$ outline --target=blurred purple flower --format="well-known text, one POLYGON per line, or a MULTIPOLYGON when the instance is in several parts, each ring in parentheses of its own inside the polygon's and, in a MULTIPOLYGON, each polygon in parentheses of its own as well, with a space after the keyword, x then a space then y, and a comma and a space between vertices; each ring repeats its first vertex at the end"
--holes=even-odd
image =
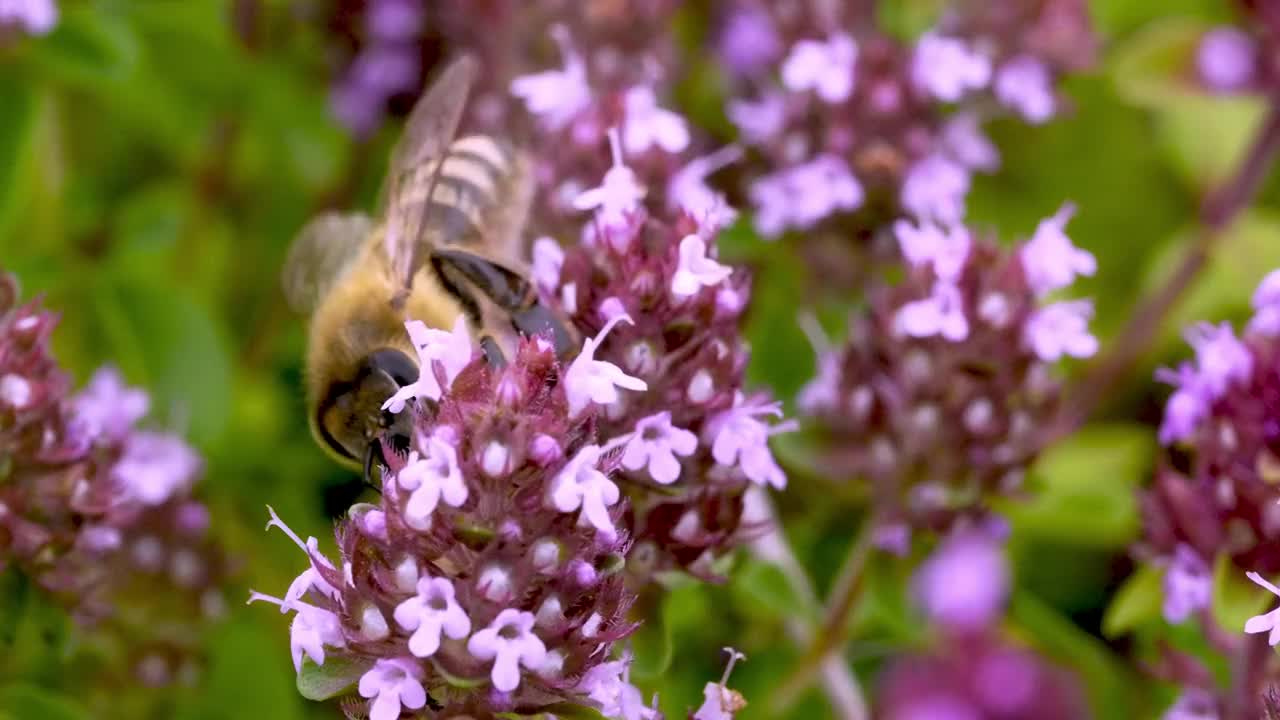
POLYGON ((747 76, 755 76, 777 59, 782 50, 782 43, 774 24, 768 13, 760 8, 752 6, 733 9, 720 33, 718 46, 721 59, 730 71, 747 76))
POLYGON ((1197 66, 1200 77, 1209 89, 1224 92, 1244 89, 1252 83, 1256 71, 1258 50, 1254 39, 1242 30, 1231 27, 1218 27, 1206 33, 1201 39, 1197 54, 1197 66))
POLYGON ((560 46, 565 65, 563 70, 551 70, 520 76, 513 80, 510 87, 511 94, 523 100, 531 114, 539 118, 547 130, 554 131, 561 130, 592 104, 592 91, 587 81, 585 66, 582 59, 570 45, 567 31, 561 27, 553 28, 552 35, 560 46))
POLYGON ((422 30, 425 16, 422 0, 373 0, 367 9, 365 21, 370 34, 379 40, 390 42, 402 42, 410 40, 422 30))
POLYGON ((1195 349, 1199 380, 1207 392, 1213 397, 1219 397, 1231 384, 1247 382, 1253 370, 1253 358, 1247 347, 1236 337, 1230 324, 1225 322, 1215 326, 1208 323, 1200 323, 1188 328, 1185 334, 1187 342, 1195 349))
POLYGON ((200 459, 186 443, 174 436, 151 432, 135 432, 125 440, 122 457, 112 470, 112 477, 121 484, 121 492, 124 498, 151 506, 156 506, 189 489, 201 467, 200 459))
POLYGON ((1072 284, 1078 276, 1092 276, 1096 271, 1096 260, 1092 254, 1074 246, 1063 230, 1075 212, 1075 206, 1067 202, 1052 216, 1041 221, 1032 237, 1020 250, 1020 258, 1029 285, 1038 295, 1043 296, 1072 284))
MULTIPOLYGON (((1280 607, 1263 614, 1252 617, 1246 622, 1244 629, 1246 633, 1254 634, 1268 632, 1268 644, 1274 647, 1280 643, 1280 607)), ((1254 583, 1264 588, 1274 595, 1280 598, 1280 589, 1263 578, 1259 573, 1249 572, 1245 575, 1254 583)))
POLYGON ((926 298, 910 302, 901 307, 895 317, 895 326, 902 332, 910 336, 920 338, 939 336, 951 341, 962 341, 969 335, 969 324, 964 312, 964 304, 958 287, 950 281, 940 280, 934 284, 931 294, 926 298))
POLYGON ((14 25, 22 27, 27 33, 34 35, 44 35, 51 31, 57 23, 58 15, 58 9, 53 0, 0 0, 0 25, 14 25))
POLYGON ((750 189, 750 197, 756 208, 756 228, 767 237, 777 236, 789 228, 808 229, 834 211, 857 209, 864 202, 863 188, 843 160, 833 155, 823 155, 809 162, 791 167, 757 180, 750 189))
POLYGON ((143 390, 126 386, 119 371, 112 367, 104 367, 95 372, 86 386, 74 401, 75 412, 83 424, 86 433, 91 439, 103 436, 113 441, 122 439, 149 410, 149 398, 143 390))
POLYGON ((1250 321, 1247 329, 1250 334, 1273 336, 1280 335, 1280 270, 1273 270, 1262 280, 1252 296, 1252 306, 1255 312, 1254 316, 1250 321))
POLYGON ((994 170, 998 167, 1000 159, 998 151, 988 138, 982 132, 977 114, 969 111, 961 111, 950 116, 942 128, 940 140, 945 152, 968 168, 989 172, 994 170))
POLYGON ((745 142, 752 144, 762 143, 775 137, 781 132, 786 121, 786 100, 781 94, 774 93, 765 95, 757 101, 741 100, 732 100, 727 107, 728 117, 739 130, 745 142))
POLYGON ((921 159, 911 167, 904 178, 901 190, 901 203, 904 208, 920 219, 931 220, 947 225, 958 224, 963 218, 965 197, 970 189, 970 174, 964 167, 938 153, 921 159))
POLYGON ((622 126, 622 144, 627 154, 642 154, 654 145, 669 153, 681 153, 690 143, 690 134, 686 121, 678 114, 659 107, 653 89, 647 86, 636 86, 627 91, 624 97, 624 120, 622 126))
POLYGON ((1167 621, 1174 624, 1181 623, 1194 613, 1209 606, 1212 592, 1212 576, 1209 568, 1193 548, 1185 544, 1178 544, 1173 557, 1166 567, 1163 581, 1164 589, 1163 614, 1167 621))
POLYGON ((1047 121, 1053 116, 1056 106, 1051 74, 1043 62, 1033 56, 1019 56, 1002 65, 997 72, 994 83, 994 93, 1001 103, 1018 112, 1029 122, 1039 124, 1047 121))
POLYGON ((969 230, 960 224, 946 228, 927 221, 914 225, 908 220, 899 220, 892 225, 903 256, 912 267, 932 267, 937 278, 952 282, 958 280, 968 258, 972 243, 969 230))
POLYGON ((912 69, 912 77, 917 86, 943 101, 956 102, 968 92, 986 87, 991 78, 991 62, 985 55, 969 47, 962 39, 944 36, 932 31, 921 36, 916 45, 912 69))
POLYGON ((1094 311, 1091 300, 1076 300, 1056 303, 1042 307, 1032 313, 1025 328, 1024 339, 1029 348, 1033 350, 1040 359, 1051 362, 1066 356, 1085 358, 1092 356, 1098 350, 1098 340, 1089 332, 1088 323, 1094 311))
POLYGON ((372 699, 368 720, 396 720, 401 717, 402 710, 417 710, 425 707, 427 696, 422 684, 423 674, 415 661, 396 658, 377 660, 374 666, 360 678, 358 688, 360 696, 372 699))
POLYGON ((1009 573, 1002 545, 978 531, 959 531, 946 539, 917 573, 913 581, 916 597, 932 622, 947 631, 971 632, 988 626, 1001 616, 1009 590, 1009 573))
POLYGON ((840 103, 848 99, 853 91, 858 48, 852 37, 845 34, 836 34, 825 41, 801 40, 793 46, 781 67, 781 75, 784 85, 793 92, 804 92, 812 90, 824 101, 830 103, 840 103))

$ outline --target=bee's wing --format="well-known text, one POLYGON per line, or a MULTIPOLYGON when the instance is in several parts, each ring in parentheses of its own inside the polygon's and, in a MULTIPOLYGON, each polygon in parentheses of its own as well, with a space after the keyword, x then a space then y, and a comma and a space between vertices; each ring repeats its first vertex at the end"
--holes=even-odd
POLYGON ((470 90, 478 73, 478 63, 474 57, 465 54, 448 65, 415 105, 408 119, 404 135, 392 152, 387 181, 389 191, 387 196, 385 246, 395 275, 406 290, 423 260, 420 250, 423 230, 431 224, 431 198, 443 158, 456 134, 470 90), (434 164, 433 172, 421 172, 429 164, 434 164))
POLYGON ((333 284, 352 263, 373 229, 373 222, 366 214, 326 212, 310 220, 296 236, 288 252, 282 274, 282 286, 286 299, 293 310, 303 314, 311 312, 333 284))

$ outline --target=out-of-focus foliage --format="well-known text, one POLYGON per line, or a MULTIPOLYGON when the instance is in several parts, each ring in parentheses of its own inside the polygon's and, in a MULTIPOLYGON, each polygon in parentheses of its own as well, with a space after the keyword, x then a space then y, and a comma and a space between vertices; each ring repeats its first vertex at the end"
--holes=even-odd
MULTIPOLYGON (((296 547, 262 532, 267 503, 331 549, 330 519, 360 492, 359 480, 324 457, 307 433, 302 397, 303 324, 285 306, 277 278, 288 242, 310 213, 327 206, 372 206, 394 127, 368 142, 353 142, 328 113, 327 92, 334 71, 321 0, 65 0, 57 30, 42 38, 4 38, 0 53, 0 262, 64 316, 54 347, 80 382, 104 360, 118 364, 129 382, 149 388, 160 423, 185 432, 208 459, 205 488, 222 541, 247 560, 243 587, 285 588, 299 569, 296 547)), ((1004 158, 1002 172, 977 180, 969 201, 972 223, 997 228, 1002 237, 1025 236, 1064 199, 1079 205, 1071 237, 1098 257, 1099 272, 1084 288, 1096 298, 1101 340, 1117 330, 1143 289, 1158 283, 1193 227, 1203 193, 1231 164, 1259 116, 1250 102, 1208 98, 1176 83, 1194 30, 1230 16, 1215 0, 1098 0, 1092 4, 1105 42, 1102 67, 1067 84, 1072 110, 1044 127, 998 122, 992 132, 1004 158)), ((1117 422, 1088 429, 1044 456, 1029 480, 1043 491, 1033 504, 1010 505, 1016 587, 1009 624, 1024 641, 1080 673, 1100 718, 1150 717, 1166 698, 1125 664, 1124 651, 1146 648, 1181 631, 1160 627, 1156 581, 1148 570, 1130 578, 1126 547, 1139 532, 1133 490, 1151 475, 1153 428, 1157 400, 1148 370, 1170 360, 1183 321, 1239 316, 1260 275, 1280 264, 1280 191, 1269 185, 1258 209, 1243 217, 1129 385, 1105 410, 1117 422)), ((733 644, 749 655, 731 683, 751 701, 740 720, 776 717, 770 694, 797 659, 783 621, 808 611, 772 567, 742 556, 724 586, 683 585, 670 591, 636 639, 633 681, 660 692, 668 717, 681 717, 722 669, 721 645, 733 644)), ((335 717, 333 707, 305 702, 296 689, 282 616, 234 603, 209 648, 208 668, 197 686, 159 716, 182 719, 335 717)), ((14 588, 0 596, 0 718, 83 718, 81 680, 56 660, 68 651, 65 627, 14 588)), ((786 244, 766 244, 741 224, 724 243, 759 272, 748 325, 755 355, 748 376, 788 399, 813 373, 811 354, 794 322, 806 280, 786 244)), ((848 650, 858 673, 871 678, 891 648, 919 644, 924 632, 894 571, 873 563, 848 650)), ((816 483, 797 482, 780 500, 789 538, 824 592, 856 530, 848 509, 819 496, 816 483)), ((1232 627, 1257 610, 1235 576, 1218 588, 1232 627)), ((828 706, 812 689, 784 717, 825 718, 828 706)), ((912 28, 937 2, 888 2, 912 28)), ((803 447, 779 444, 779 457, 802 478, 803 447)), ((691 116, 712 105, 691 91, 691 116)))

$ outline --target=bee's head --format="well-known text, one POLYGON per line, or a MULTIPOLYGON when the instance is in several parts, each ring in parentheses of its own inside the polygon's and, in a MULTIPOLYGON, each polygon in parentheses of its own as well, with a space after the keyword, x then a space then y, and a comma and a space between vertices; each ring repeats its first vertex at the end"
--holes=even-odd
POLYGON ((369 354, 359 366, 352 380, 330 383, 326 394, 317 405, 315 428, 319 441, 345 464, 354 467, 363 466, 368 476, 375 461, 383 461, 381 437, 399 451, 408 451, 412 429, 412 418, 409 412, 394 414, 381 408, 387 399, 404 386, 416 381, 419 371, 415 362, 399 349, 383 348, 369 354))

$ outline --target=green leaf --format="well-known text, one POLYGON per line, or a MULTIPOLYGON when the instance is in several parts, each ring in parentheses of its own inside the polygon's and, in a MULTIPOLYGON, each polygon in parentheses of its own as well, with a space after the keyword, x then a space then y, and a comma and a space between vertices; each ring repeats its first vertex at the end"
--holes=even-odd
POLYGON ((138 68, 141 53, 138 40, 128 24, 109 12, 84 4, 67 4, 62 9, 62 16, 53 32, 33 47, 30 57, 37 67, 62 81, 80 85, 128 80, 138 68))
POLYGON ((1127 578, 1116 592, 1105 613, 1102 622, 1102 631, 1107 638, 1114 638, 1127 633, 1140 626, 1160 617, 1164 592, 1163 587, 1163 571, 1154 565, 1143 565, 1127 578))
POLYGON ((0 712, 8 714, 15 718, 47 720, 87 720, 91 717, 87 710, 81 707, 68 698, 37 686, 25 684, 14 684, 0 688, 0 712))
POLYGON ((372 665, 372 661, 328 654, 323 665, 317 665, 308 657, 304 657, 302 667, 296 678, 296 685, 299 692, 304 698, 317 701, 327 700, 344 694, 354 687, 361 677, 372 665))
POLYGON ((1172 103, 1200 93, 1195 83, 1195 56, 1201 36, 1207 28, 1205 24, 1195 20, 1177 16, 1169 16, 1150 23, 1118 45, 1113 52, 1110 64, 1110 73, 1119 96, 1130 103, 1152 109, 1163 109, 1172 103))
POLYGON ((744 560, 732 578, 730 587, 738 599, 737 606, 763 617, 779 619, 799 615, 813 618, 806 603, 796 595, 783 573, 777 566, 752 558, 744 560))
POLYGON ((997 506, 1010 520, 1016 534, 1085 547, 1121 547, 1134 540, 1139 530, 1135 489, 1148 474, 1156 445, 1149 428, 1118 424, 1088 427, 1044 452, 1030 471, 1032 497, 1028 500, 999 500, 997 506))
POLYGON ((563 720, 609 720, 596 709, 566 702, 562 702, 542 707, 532 713, 520 713, 500 714, 499 717, 515 720, 526 718, 537 718, 554 717, 563 720))
POLYGON ((1232 98, 1193 97, 1179 98, 1156 116, 1159 138, 1171 165, 1186 185, 1200 194, 1223 183, 1235 173, 1242 163, 1265 114, 1265 105, 1261 99, 1247 96, 1232 98))
POLYGON ((1214 619, 1228 633, 1242 633, 1246 621, 1251 617, 1263 613, 1274 600, 1272 595, 1246 578, 1245 571, 1238 568, 1227 554, 1220 554, 1216 559, 1213 570, 1212 602, 1211 606, 1214 619))
POLYGON ((19 214, 27 208, 32 186, 31 172, 34 155, 33 147, 38 116, 36 95, 30 84, 6 73, 0 76, 0 124, 0 249, 6 248, 14 239, 12 233, 19 214))
POLYGON ((641 681, 649 681, 658 679, 670 668, 674 655, 674 644, 667 610, 670 598, 664 598, 658 608, 658 612, 648 613, 642 625, 630 638, 634 653, 634 658, 631 668, 631 673, 634 678, 641 681))

